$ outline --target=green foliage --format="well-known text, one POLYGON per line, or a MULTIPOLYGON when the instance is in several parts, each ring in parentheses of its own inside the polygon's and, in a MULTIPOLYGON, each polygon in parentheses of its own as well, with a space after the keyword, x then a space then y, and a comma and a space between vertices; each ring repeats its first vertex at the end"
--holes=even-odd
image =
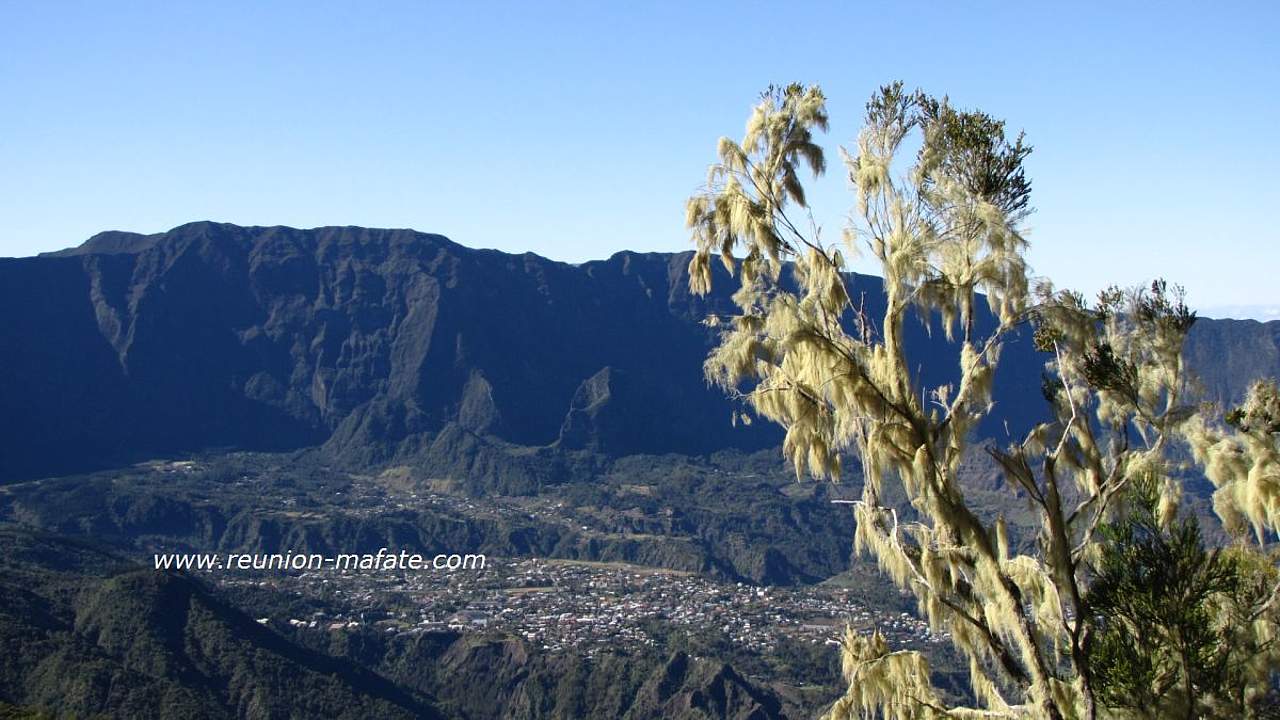
MULTIPOLYGON (((1004 123, 983 112, 959 111, 944 100, 940 101, 918 92, 912 100, 920 107, 919 121, 934 135, 926 140, 925 148, 938 154, 939 175, 958 179, 969 193, 992 204, 1011 217, 1017 217, 1029 211, 1031 184, 1025 173, 1024 161, 1032 150, 1021 132, 1011 143, 1005 136, 1004 123)), ((895 83, 889 92, 882 91, 882 99, 873 100, 873 107, 888 107, 890 112, 900 113, 909 108, 910 104, 902 102, 902 83, 895 83)), ((934 178, 926 177, 926 184, 933 184, 934 178)))
POLYGON ((18 707, 0 701, 0 720, 54 720, 52 716, 38 709, 18 707))
POLYGON ((1266 602, 1269 570, 1250 556, 1233 549, 1205 547, 1198 521, 1190 516, 1162 526, 1157 517, 1158 488, 1150 481, 1131 486, 1130 510, 1121 521, 1102 527, 1101 557, 1086 602, 1093 628, 1087 646, 1090 673, 1099 702, 1114 714, 1148 718, 1179 717, 1243 717, 1260 714, 1273 701, 1245 670, 1260 651, 1241 630, 1266 602))

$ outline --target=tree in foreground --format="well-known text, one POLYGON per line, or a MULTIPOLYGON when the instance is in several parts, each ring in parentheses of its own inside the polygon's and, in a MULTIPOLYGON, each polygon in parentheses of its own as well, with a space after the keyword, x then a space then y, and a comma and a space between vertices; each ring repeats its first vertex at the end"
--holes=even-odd
POLYGON ((737 278, 736 315, 708 319, 723 333, 705 365, 710 379, 746 402, 751 412, 785 427, 784 453, 799 476, 839 477, 842 455, 854 454, 862 465, 863 495, 855 507, 855 549, 870 554, 899 587, 912 592, 932 629, 947 633, 967 663, 974 707, 950 707, 931 684, 929 665, 918 652, 891 649, 881 635, 844 634, 843 665, 849 689, 829 710, 832 718, 1206 716, 1243 717, 1259 713, 1277 662, 1275 563, 1262 556, 1280 521, 1280 488, 1274 440, 1280 425, 1280 404, 1263 398, 1233 416, 1234 430, 1193 405, 1180 349, 1195 317, 1167 285, 1103 292, 1094 304, 1029 276, 1022 225, 1029 212, 1030 184, 1022 165, 1031 148, 993 118, 893 84, 872 96, 855 151, 841 153, 856 196, 856 215, 839 244, 825 244, 808 213, 801 171, 822 175, 826 159, 813 134, 828 128, 825 100, 819 88, 796 85, 768 90, 750 117, 742 143, 722 137, 706 189, 689 199, 686 218, 697 248, 689 269, 694 292, 709 292, 716 257, 737 278), (992 384, 1003 347, 1016 333, 1030 333, 1046 359, 1044 390, 1048 419, 1008 448, 986 450, 1017 493, 1035 509, 1039 522, 1035 541, 1012 545, 1003 517, 986 518, 966 501, 959 476, 976 428, 992 411, 992 384), (1180 512, 1181 493, 1170 451, 1188 439, 1219 490, 1214 507, 1240 539, 1229 553, 1208 550, 1180 512), (951 355, 930 355, 928 362, 954 364, 953 383, 924 387, 903 345, 908 321, 943 326, 951 355), (871 318, 856 301, 845 258, 865 248, 880 266, 886 300, 883 313, 871 318), (1142 583, 1163 573, 1190 604, 1181 617, 1142 583), (1134 638, 1160 646, 1146 666, 1119 650, 1134 638), (899 485, 910 507, 888 502, 890 485, 899 485), (977 322, 985 303, 993 322, 977 322), (1126 552, 1150 561, 1141 568, 1126 552))

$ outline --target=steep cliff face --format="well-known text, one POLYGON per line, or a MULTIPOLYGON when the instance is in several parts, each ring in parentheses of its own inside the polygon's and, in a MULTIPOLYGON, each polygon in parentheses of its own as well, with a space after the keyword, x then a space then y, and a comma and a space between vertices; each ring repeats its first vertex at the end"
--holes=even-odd
POLYGON ((1280 377, 1280 321, 1260 322, 1253 320, 1202 320, 1193 327, 1184 352, 1187 364, 1198 376, 1205 395, 1213 401, 1227 404, 1240 402, 1250 384, 1259 379, 1280 377))
POLYGON ((392 448, 407 437, 440 431, 447 423, 521 445, 553 445, 567 424, 584 447, 608 437, 615 450, 697 452, 724 446, 758 446, 772 442, 770 431, 732 431, 723 402, 700 378, 700 361, 708 346, 699 308, 682 289, 683 257, 627 254, 577 267, 528 256, 468 250, 440 237, 405 231, 329 228, 307 231, 196 223, 155 237, 108 233, 56 256, 0 261, 0 346, 0 405, 4 406, 0 479, 46 475, 201 447, 294 448, 333 440, 338 449, 392 448), (647 401, 606 426, 569 419, 578 388, 608 368, 627 377, 629 394, 647 401))
MULTIPOLYGON (((0 261, 0 482, 65 473, 205 448, 290 449, 321 444, 357 462, 378 462, 402 453, 474 445, 463 436, 526 446, 620 455, 667 452, 701 454, 725 448, 756 449, 777 444, 781 434, 766 423, 733 428, 730 403, 702 378, 701 366, 714 337, 700 322, 710 312, 730 311, 726 276, 709 298, 692 298, 687 289, 687 255, 620 253, 607 260, 574 266, 537 257, 467 249, 440 236, 407 231, 338 227, 305 230, 194 223, 157 235, 103 232, 80 247, 36 258, 0 261)), ((1217 393, 1235 395, 1242 376, 1278 370, 1277 327, 1203 321, 1192 340, 1191 358, 1217 393)), ((1003 437, 1005 421, 1016 431, 1038 419, 1041 358, 1023 341, 1006 348, 996 416, 983 433, 1003 437)), ((942 338, 913 323, 907 342, 925 380, 943 381, 950 370, 934 360, 942 338)), ((873 315, 883 300, 879 279, 857 275, 853 288, 873 315)))

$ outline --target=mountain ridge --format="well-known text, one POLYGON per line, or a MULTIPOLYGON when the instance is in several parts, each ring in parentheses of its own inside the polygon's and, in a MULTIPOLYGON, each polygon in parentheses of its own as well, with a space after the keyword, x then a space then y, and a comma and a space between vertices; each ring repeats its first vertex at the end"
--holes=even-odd
MULTIPOLYGON (((272 451, 321 446, 337 457, 372 464, 412 456, 456 470, 459 447, 488 462, 506 462, 518 448, 540 449, 544 457, 572 454, 705 454, 723 449, 758 450, 780 444, 780 431, 767 423, 733 427, 734 404, 705 382, 700 369, 715 335, 700 322, 710 313, 732 313, 731 280, 720 268, 715 293, 699 298, 687 290, 688 254, 618 252, 607 259, 572 265, 535 255, 470 249, 443 236, 404 230, 334 226, 307 230, 200 222, 149 235, 112 231, 97 234, 80 246, 32 258, 0 260, 0 408, 0 483, 94 469, 219 447, 272 451)), ((1237 399, 1252 376, 1280 373, 1280 322, 1248 325, 1202 320, 1193 333, 1187 352, 1214 400, 1237 399)), ((1006 421, 1012 434, 1040 419, 1039 384, 1043 359, 1021 338, 1006 346, 994 416, 981 433, 1002 438, 1006 421)), ((947 382, 951 369, 929 359, 940 347, 940 333, 909 322, 907 343, 925 382, 947 382)), ((873 317, 884 299, 878 277, 850 275, 873 317)))

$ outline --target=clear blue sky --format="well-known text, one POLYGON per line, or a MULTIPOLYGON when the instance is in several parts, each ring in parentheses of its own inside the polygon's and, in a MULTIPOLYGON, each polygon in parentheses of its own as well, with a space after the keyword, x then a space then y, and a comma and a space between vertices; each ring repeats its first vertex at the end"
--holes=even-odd
MULTIPOLYGON (((573 261, 604 257, 620 249, 685 249, 682 202, 699 185, 720 135, 738 135, 758 91, 771 82, 819 82, 831 101, 830 151, 854 138, 866 96, 878 85, 894 78, 1005 118, 1037 147, 1029 163, 1035 187, 1031 259, 1037 271, 1089 292, 1111 282, 1133 284, 1159 274, 1185 284, 1196 305, 1280 304, 1280 234, 1274 221, 1280 204, 1280 59, 1277 3, 1097 4, 865 3, 345 3, 85 3, 0 0, 0 255, 25 255, 75 245, 104 228, 154 232, 199 219, 263 225, 408 227, 446 234, 458 242, 573 261)), ((812 192, 816 213, 834 242, 850 200, 838 171, 812 192)))

